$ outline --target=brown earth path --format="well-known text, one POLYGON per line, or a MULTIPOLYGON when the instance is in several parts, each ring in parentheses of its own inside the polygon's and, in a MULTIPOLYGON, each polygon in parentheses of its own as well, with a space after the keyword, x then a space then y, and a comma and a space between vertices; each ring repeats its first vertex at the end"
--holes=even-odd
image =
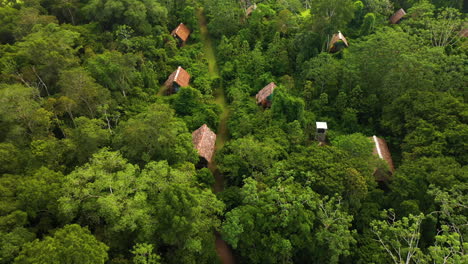
MULTIPOLYGON (((207 27, 207 21, 202 8, 197 8, 196 14, 198 19, 202 42, 204 43, 205 54, 208 64, 210 76, 213 78, 219 77, 219 71, 217 66, 215 54, 210 36, 209 35, 207 27)), ((228 139, 228 135, 227 122, 229 114, 229 110, 225 98, 225 94, 222 85, 221 85, 214 90, 215 102, 217 104, 221 107, 222 111, 220 115, 220 121, 217 132, 216 151, 220 150, 224 144, 228 139)), ((215 232, 216 244, 216 250, 220 259, 223 264, 232 264, 236 263, 235 258, 229 245, 223 240, 218 232, 215 232)), ((212 172, 215 177, 214 192, 216 193, 222 191, 224 187, 224 179, 217 166, 214 160, 208 167, 212 172)))

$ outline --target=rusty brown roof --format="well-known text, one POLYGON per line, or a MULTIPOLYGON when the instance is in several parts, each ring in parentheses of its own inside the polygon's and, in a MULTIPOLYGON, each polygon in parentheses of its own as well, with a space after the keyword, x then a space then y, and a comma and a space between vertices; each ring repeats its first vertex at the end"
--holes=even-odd
POLYGON ((343 34, 339 31, 338 32, 338 33, 333 35, 329 43, 329 50, 331 50, 334 46, 336 42, 340 41, 340 40, 344 42, 345 46, 347 47, 349 46, 347 41, 343 34))
POLYGON ((164 85, 168 87, 171 86, 173 82, 177 83, 179 86, 184 87, 189 86, 190 78, 190 76, 187 71, 186 71, 180 66, 170 75, 164 85))
POLYGON ((462 37, 468 37, 468 29, 464 29, 460 31, 459 35, 462 37))
POLYGON ((172 36, 177 36, 184 42, 187 40, 190 34, 190 30, 182 23, 180 23, 171 33, 172 36))
POLYGON ((391 24, 395 24, 399 22, 404 15, 406 15, 406 13, 403 8, 401 8, 393 14, 390 18, 390 20, 391 24))
POLYGON ((215 149, 216 135, 205 123, 204 125, 203 125, 192 133, 192 141, 200 156, 204 158, 209 162, 211 161, 215 149))
POLYGON ((268 96, 270 96, 273 92, 273 90, 277 87, 275 83, 273 82, 270 83, 259 91, 256 96, 257 104, 259 104, 266 100, 268 96))
POLYGON ((379 138, 374 135, 372 138, 374 145, 373 154, 379 156, 379 158, 385 160, 389 167, 391 172, 393 173, 395 169, 394 170, 394 166, 390 151, 385 140, 381 138, 379 138))
POLYGON ((245 14, 246 12, 246 16, 252 15, 250 14, 258 7, 256 6, 258 5, 254 4, 252 5, 247 8, 245 14))

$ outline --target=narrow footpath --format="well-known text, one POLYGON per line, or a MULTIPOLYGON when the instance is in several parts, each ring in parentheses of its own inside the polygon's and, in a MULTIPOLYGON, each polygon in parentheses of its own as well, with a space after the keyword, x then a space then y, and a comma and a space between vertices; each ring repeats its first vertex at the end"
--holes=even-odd
MULTIPOLYGON (((210 76, 213 78, 219 77, 219 70, 217 66, 215 54, 210 36, 208 32, 206 18, 203 12, 203 9, 199 8, 196 13, 198 19, 202 42, 204 43, 205 54, 208 64, 210 76)), ((228 139, 227 121, 229 116, 229 109, 225 99, 224 89, 221 85, 214 90, 215 102, 217 104, 221 107, 222 111, 220 115, 220 122, 217 130, 216 151, 220 150, 228 139)), ((235 259, 233 255, 232 250, 227 243, 223 240, 218 232, 215 232, 216 242, 216 250, 219 257, 223 264, 235 264, 235 259)), ((209 168, 215 177, 214 192, 216 193, 222 191, 224 187, 224 179, 217 166, 216 162, 212 161, 208 168, 209 168)))

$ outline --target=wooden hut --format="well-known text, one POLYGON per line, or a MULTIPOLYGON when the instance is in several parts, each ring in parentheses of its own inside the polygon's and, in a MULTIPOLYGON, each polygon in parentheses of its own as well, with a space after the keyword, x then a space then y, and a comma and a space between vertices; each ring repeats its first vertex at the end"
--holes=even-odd
POLYGON ((190 30, 182 23, 180 23, 171 33, 171 35, 178 39, 182 45, 186 42, 190 34, 190 30))
POLYGON ((258 105, 262 105, 264 107, 270 107, 271 105, 273 92, 276 87, 277 87, 275 83, 273 82, 271 82, 257 93, 256 98, 257 103, 258 105))
POLYGON ((322 145, 326 144, 326 133, 328 129, 327 122, 316 122, 316 141, 317 139, 320 143, 320 145, 322 145))
POLYGON ((333 35, 329 43, 328 48, 329 52, 336 52, 340 50, 344 47, 348 47, 349 46, 347 41, 344 35, 339 31, 338 32, 338 33, 333 35))
POLYGON ((253 11, 257 9, 257 6, 254 2, 254 4, 248 7, 245 12, 246 17, 249 17, 252 13, 253 11))
POLYGON ((176 71, 170 74, 164 85, 167 87, 166 94, 171 94, 176 93, 179 89, 180 87, 184 87, 189 86, 190 76, 187 71, 186 71, 180 66, 179 66, 176 71))
POLYGON ((393 174, 394 170, 395 170, 390 151, 385 140, 374 135, 371 139, 374 143, 373 154, 377 156, 381 159, 385 161, 387 163, 389 170, 384 170, 380 168, 376 168, 374 172, 374 175, 378 181, 386 181, 393 174))
POLYGON ((467 36, 468 38, 468 29, 466 28, 464 29, 463 29, 459 32, 459 36, 462 37, 466 38, 467 36))
POLYGON ((391 24, 395 24, 399 23, 402 18, 406 15, 406 13, 402 7, 401 9, 400 9, 393 14, 390 18, 390 22, 391 24))
POLYGON ((199 154, 200 159, 197 167, 207 167, 211 161, 215 150, 216 134, 205 124, 199 128, 192 133, 192 141, 199 154))

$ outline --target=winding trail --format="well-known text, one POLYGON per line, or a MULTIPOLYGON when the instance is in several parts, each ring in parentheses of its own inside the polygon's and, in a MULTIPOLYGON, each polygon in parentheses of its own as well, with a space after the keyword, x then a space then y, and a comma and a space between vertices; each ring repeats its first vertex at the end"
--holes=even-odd
MULTIPOLYGON (((219 77, 219 70, 217 64, 214 50, 211 39, 208 32, 206 19, 202 8, 197 8, 196 13, 198 19, 201 36, 202 41, 204 45, 204 50, 208 65, 210 77, 215 78, 219 77)), ((214 90, 215 103, 221 107, 222 111, 220 115, 220 121, 217 132, 216 151, 220 150, 228 139, 227 121, 229 116, 229 109, 225 99, 224 87, 221 85, 214 90)), ((223 240, 218 232, 215 232, 216 244, 216 250, 220 259, 223 264, 232 264, 236 263, 232 250, 227 243, 223 240)), ((224 188, 224 177, 220 172, 215 161, 212 161, 208 166, 215 178, 215 183, 213 187, 215 193, 222 191, 224 188)))

